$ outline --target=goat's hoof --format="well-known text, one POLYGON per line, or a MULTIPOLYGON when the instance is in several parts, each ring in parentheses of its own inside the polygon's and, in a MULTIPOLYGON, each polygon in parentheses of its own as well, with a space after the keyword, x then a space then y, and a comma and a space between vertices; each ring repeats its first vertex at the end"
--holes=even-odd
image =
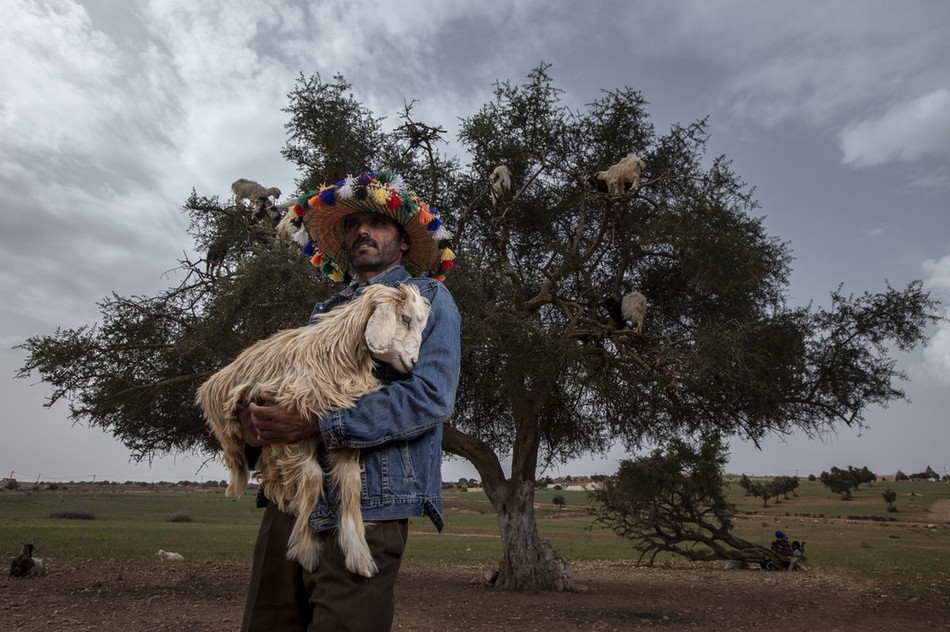
POLYGON ((348 569, 355 574, 359 575, 366 578, 370 578, 377 574, 378 569, 375 563, 371 560, 366 564, 359 564, 347 565, 348 569))

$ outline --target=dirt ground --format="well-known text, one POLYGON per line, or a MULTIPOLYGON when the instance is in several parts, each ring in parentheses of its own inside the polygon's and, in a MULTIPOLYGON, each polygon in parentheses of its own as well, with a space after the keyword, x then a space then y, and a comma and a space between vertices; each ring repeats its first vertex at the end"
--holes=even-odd
MULTIPOLYGON (((405 566, 397 586, 395 630, 480 632, 510 629, 519 631, 702 630, 950 630, 950 608, 945 593, 923 591, 909 596, 886 595, 880 587, 819 568, 796 573, 724 569, 722 564, 697 564, 671 568, 638 568, 630 563, 575 563, 574 578, 587 589, 570 593, 519 594, 495 593, 477 583, 480 575, 488 569, 451 566, 405 566)), ((158 560, 136 566, 108 560, 88 560, 52 565, 47 577, 0 580, 0 631, 112 631, 135 632, 171 630, 178 632, 233 631, 239 628, 244 588, 250 569, 245 565, 171 563, 158 560)))

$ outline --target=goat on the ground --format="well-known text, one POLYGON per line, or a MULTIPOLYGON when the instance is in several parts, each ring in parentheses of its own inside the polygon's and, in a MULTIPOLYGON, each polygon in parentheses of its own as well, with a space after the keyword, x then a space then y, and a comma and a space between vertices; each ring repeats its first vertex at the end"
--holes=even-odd
POLYGON ((10 576, 16 578, 42 576, 46 574, 46 570, 44 560, 33 556, 35 548, 31 542, 23 545, 21 551, 14 559, 11 563, 10 576))

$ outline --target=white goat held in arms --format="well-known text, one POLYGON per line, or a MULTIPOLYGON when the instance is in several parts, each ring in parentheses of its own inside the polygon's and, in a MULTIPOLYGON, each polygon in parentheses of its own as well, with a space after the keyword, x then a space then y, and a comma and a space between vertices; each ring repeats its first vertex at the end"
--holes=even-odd
MULTIPOLYGON (((315 324, 278 333, 247 348, 231 363, 216 373, 198 389, 197 400, 221 446, 230 475, 227 493, 240 496, 247 487, 248 475, 239 411, 267 391, 275 394, 276 403, 313 420, 324 411, 351 407, 359 397, 382 387, 373 370, 376 361, 388 364, 401 373, 408 373, 417 363, 422 334, 430 311, 429 303, 411 283, 394 287, 371 285, 350 303, 323 314, 315 324)), ((282 511, 297 516, 288 544, 287 559, 295 559, 308 571, 318 567, 321 545, 308 519, 324 488, 324 473, 316 457, 316 439, 294 443, 265 445, 255 467, 266 496, 282 511)), ((339 490, 340 507, 337 531, 347 570, 369 578, 378 571, 367 544, 360 506, 361 481, 358 450, 340 447, 329 451, 331 485, 339 490)))

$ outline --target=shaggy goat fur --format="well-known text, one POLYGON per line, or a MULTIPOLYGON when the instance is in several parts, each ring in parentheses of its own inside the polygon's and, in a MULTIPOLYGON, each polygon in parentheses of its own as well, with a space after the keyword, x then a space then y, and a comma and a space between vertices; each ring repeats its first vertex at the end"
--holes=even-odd
POLYGON ((231 188, 236 204, 246 200, 253 207, 258 208, 262 204, 261 200, 266 200, 271 197, 275 198, 279 198, 281 194, 280 190, 276 187, 270 187, 266 188, 254 181, 242 178, 235 181, 231 188))
POLYGON ((40 558, 33 557, 33 553, 35 549, 33 543, 23 544, 21 551, 14 559, 11 563, 10 576, 15 578, 45 576, 46 572, 44 561, 40 558))
POLYGON ((232 193, 234 194, 235 204, 239 205, 246 200, 249 208, 252 212, 251 217, 252 224, 266 218, 269 222, 272 229, 280 219, 280 208, 271 200, 272 196, 275 200, 281 196, 281 191, 276 187, 265 187, 254 181, 242 178, 232 183, 232 193))
POLYGON ((509 170, 505 165, 500 165, 493 170, 490 176, 490 181, 492 205, 494 209, 500 200, 506 200, 510 198, 511 190, 511 175, 509 170))
POLYGON ((156 556, 164 560, 169 561, 183 561, 184 557, 180 554, 175 552, 166 551, 159 549, 156 556))
MULTIPOLYGON (((276 404, 296 411, 306 419, 314 419, 327 410, 349 408, 361 396, 379 389, 382 385, 373 372, 375 362, 383 362, 406 374, 417 362, 422 333, 429 315, 429 303, 413 284, 403 284, 397 287, 370 285, 353 301, 322 315, 315 324, 278 333, 249 347, 198 389, 197 400, 223 449, 225 463, 231 471, 227 493, 240 496, 247 486, 248 470, 239 412, 264 392, 275 393, 276 404)), ((296 515, 296 521, 288 543, 287 559, 296 559, 306 570, 313 570, 319 562, 320 542, 309 524, 309 514, 318 501, 324 487, 324 473, 316 457, 317 441, 312 439, 290 444, 266 444, 255 466, 266 496, 282 511, 296 515)), ((338 488, 341 507, 338 533, 347 569, 368 578, 378 571, 367 546, 360 507, 361 482, 358 449, 340 448, 329 450, 330 484, 338 488)))
POLYGON ((608 194, 621 194, 635 191, 639 186, 641 171, 647 164, 635 154, 631 153, 604 171, 597 171, 589 181, 595 189, 602 190, 598 182, 603 182, 608 194))
POLYGON ((637 332, 642 331, 643 322, 647 311, 647 301, 645 296, 639 292, 633 291, 624 296, 621 303, 621 309, 624 320, 634 323, 637 332))
POLYGON ((205 259, 205 274, 209 276, 216 274, 218 270, 224 262, 225 258, 230 247, 227 238, 219 238, 210 244, 205 259))

